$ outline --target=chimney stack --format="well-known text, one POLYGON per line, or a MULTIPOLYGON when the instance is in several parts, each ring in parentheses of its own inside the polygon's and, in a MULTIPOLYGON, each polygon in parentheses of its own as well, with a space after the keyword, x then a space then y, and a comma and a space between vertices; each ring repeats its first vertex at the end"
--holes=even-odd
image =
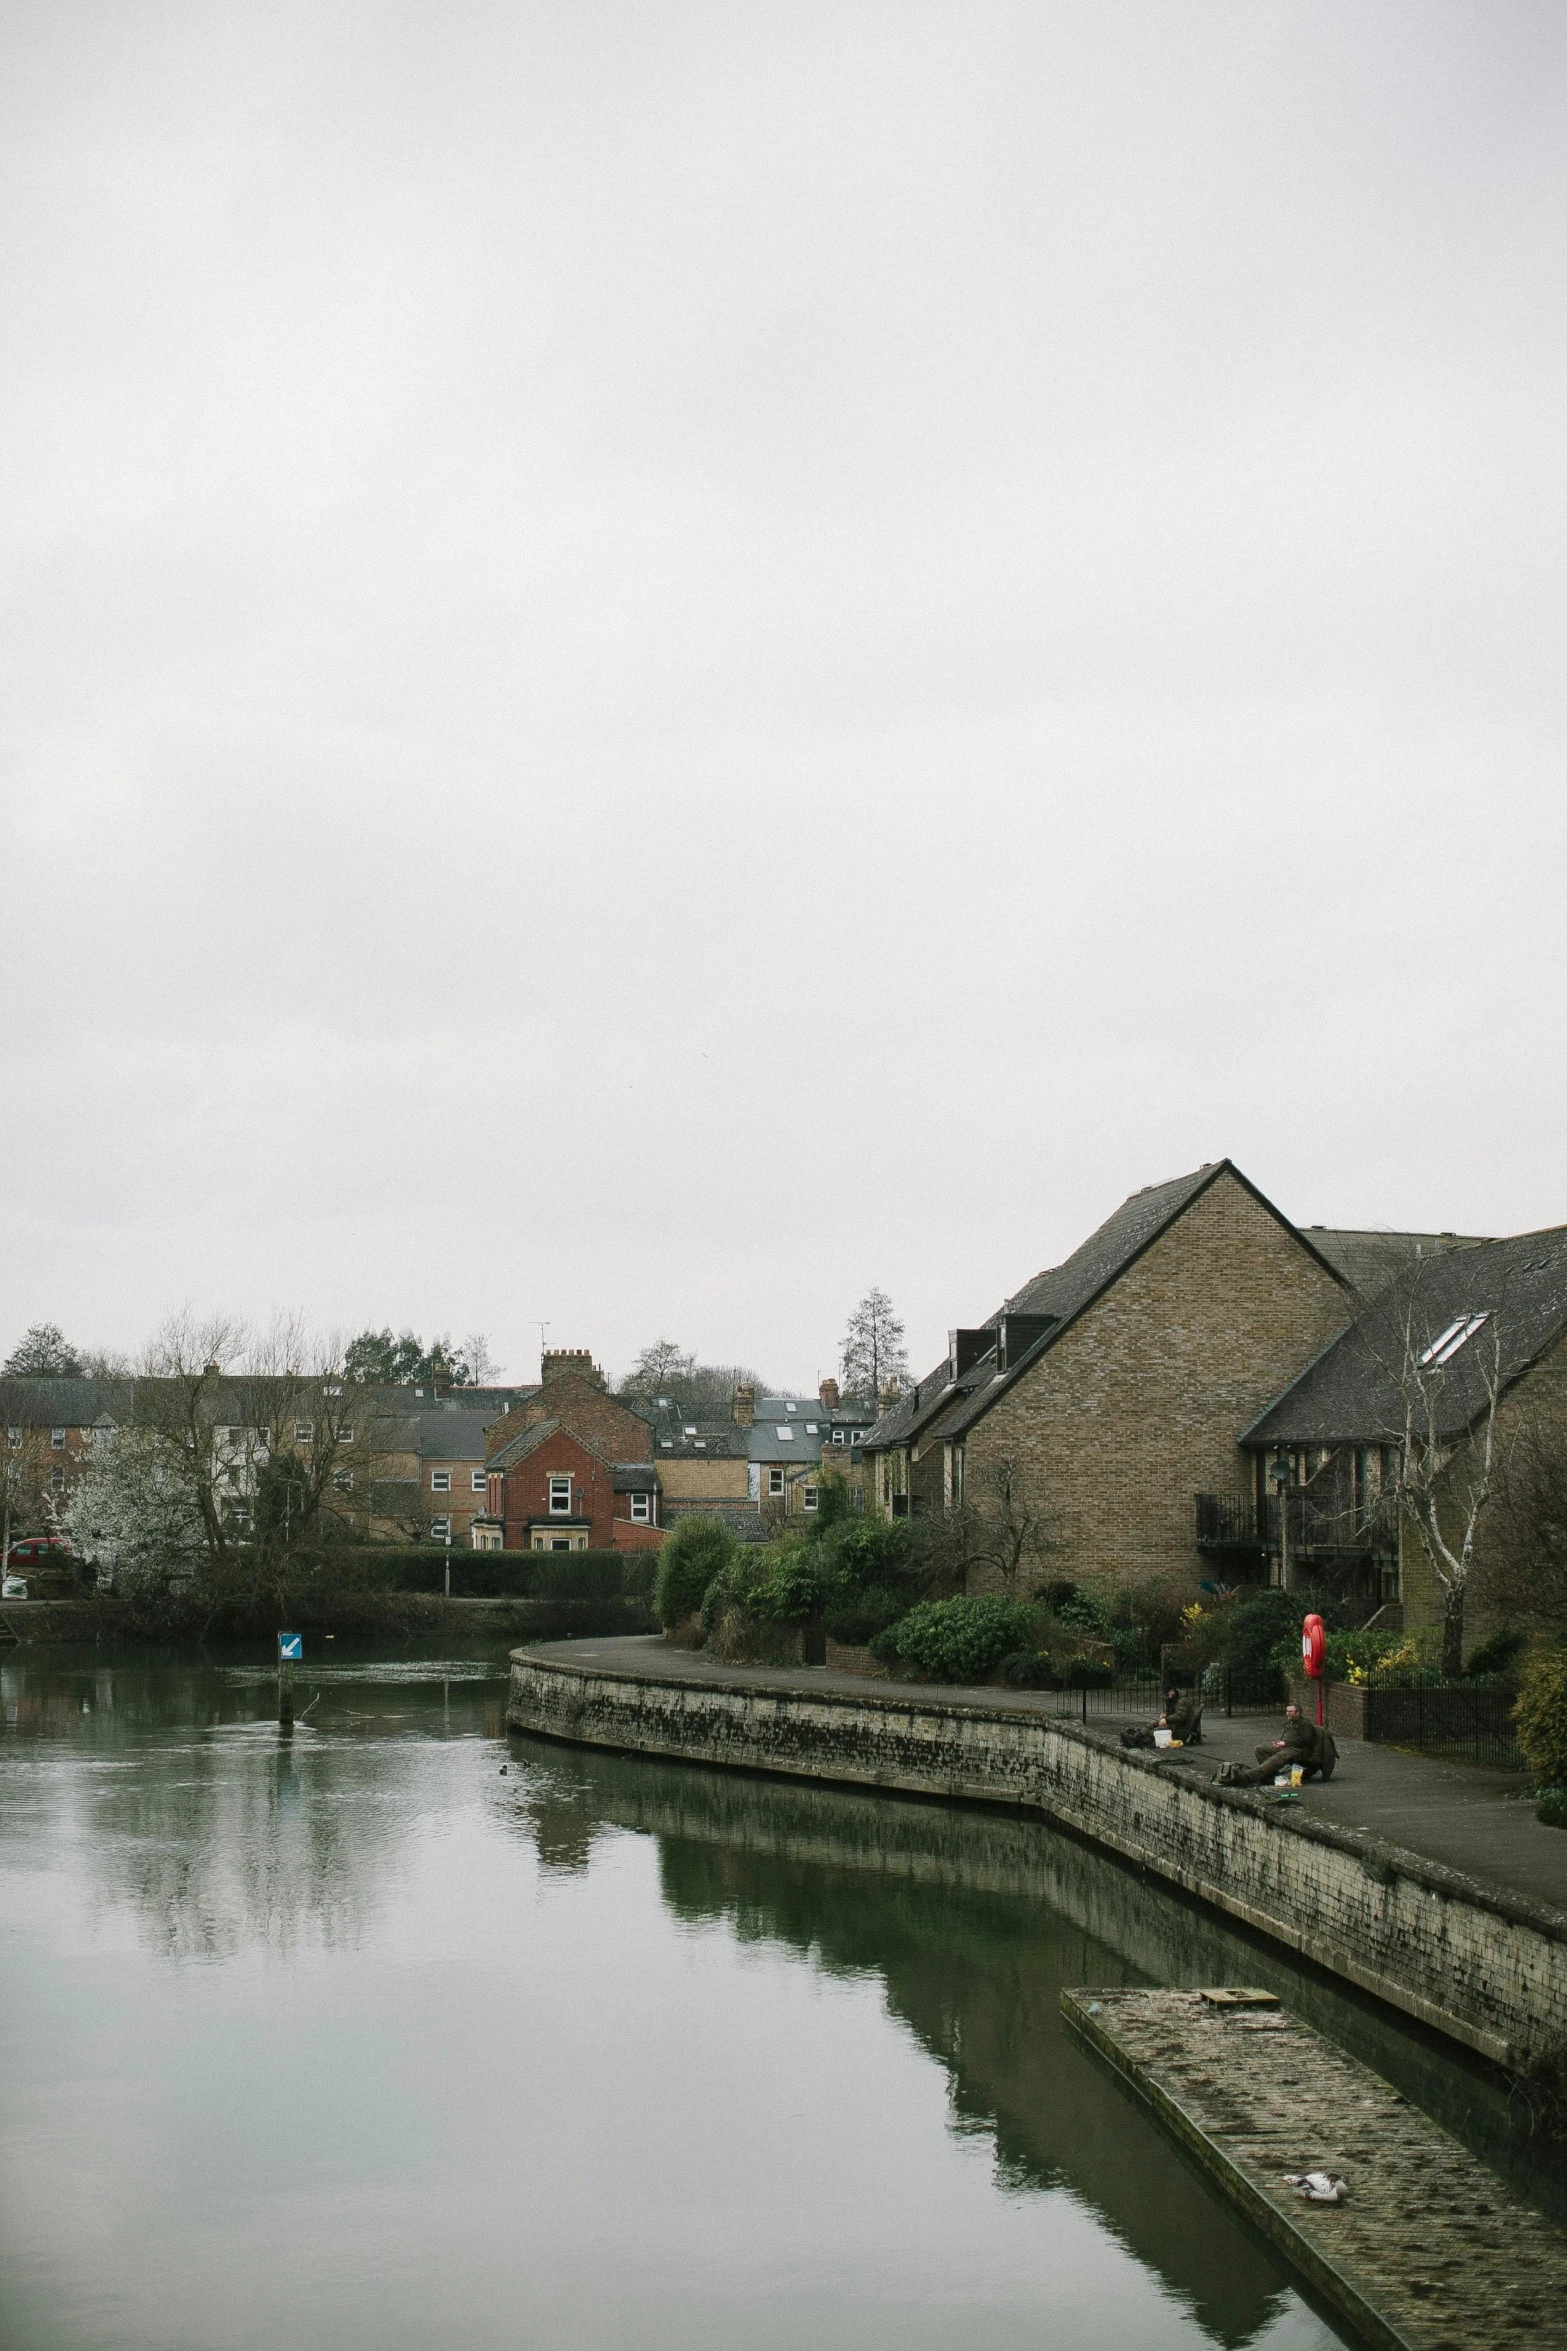
POLYGON ((755 1415, 755 1389, 752 1384, 738 1385, 734 1392, 732 1406, 732 1419, 736 1425, 747 1427, 754 1425, 755 1415))
POLYGON ((825 1410, 836 1411, 840 1403, 840 1390, 836 1379, 826 1378, 819 1385, 819 1399, 825 1410))
POLYGON ((590 1351, 583 1349, 558 1349, 544 1352, 541 1364, 541 1387, 565 1377, 575 1377, 592 1387, 603 1390, 607 1385, 603 1372, 593 1361, 590 1351))

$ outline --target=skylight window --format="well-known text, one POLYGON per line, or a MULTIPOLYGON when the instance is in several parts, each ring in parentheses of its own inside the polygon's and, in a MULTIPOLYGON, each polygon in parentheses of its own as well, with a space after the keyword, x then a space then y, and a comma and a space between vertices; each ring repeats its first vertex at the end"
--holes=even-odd
POLYGON ((1422 1369, 1439 1368, 1449 1363, 1490 1318, 1488 1310, 1457 1318, 1419 1355, 1418 1366, 1422 1369))
POLYGON ((696 1424, 683 1424, 683 1436, 690 1438, 694 1438, 697 1434, 697 1428, 696 1424))
POLYGON ((792 1441, 794 1432, 788 1424, 776 1424, 776 1436, 781 1441, 792 1441))

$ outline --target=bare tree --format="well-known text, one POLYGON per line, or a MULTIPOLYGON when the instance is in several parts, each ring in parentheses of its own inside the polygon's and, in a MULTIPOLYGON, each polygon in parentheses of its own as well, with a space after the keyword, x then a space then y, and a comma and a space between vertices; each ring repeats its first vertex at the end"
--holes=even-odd
POLYGON ((909 1376, 904 1326, 895 1313, 889 1295, 878 1286, 871 1287, 851 1313, 842 1342, 841 1365, 844 1393, 879 1404, 885 1388, 893 1381, 901 1383, 909 1376))
POLYGON ((962 1502, 944 1514, 915 1521, 917 1545, 931 1569, 939 1568, 955 1582, 966 1582, 977 1571, 996 1584, 1008 1599, 1017 1599, 1025 1586, 1025 1570, 1040 1571, 1053 1548, 1048 1512, 1026 1476, 1009 1457, 972 1473, 962 1502))
POLYGON ((1478 1597, 1509 1627, 1558 1635, 1567 1632, 1567 1432, 1558 1419, 1533 1416, 1524 1423, 1502 1458, 1478 1597))
POLYGON ((1390 1496, 1403 1520, 1413 1527, 1444 1596, 1441 1659, 1444 1675, 1461 1673, 1466 1603, 1475 1564, 1477 1530, 1498 1486, 1497 1414, 1502 1392, 1502 1315, 1491 1309, 1460 1315, 1445 1331, 1432 1335, 1417 1280, 1409 1286, 1400 1322, 1401 1357, 1392 1368, 1403 1418, 1390 1496), (1455 1424, 1454 1364, 1464 1357, 1465 1411, 1455 1424), (1469 1411, 1476 1375, 1482 1391, 1477 1411, 1469 1411))

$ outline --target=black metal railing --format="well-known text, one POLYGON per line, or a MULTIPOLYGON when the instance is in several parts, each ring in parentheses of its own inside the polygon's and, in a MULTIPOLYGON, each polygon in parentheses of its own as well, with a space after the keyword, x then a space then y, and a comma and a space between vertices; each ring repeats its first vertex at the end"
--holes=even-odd
POLYGON ((1367 1692, 1366 1735, 1368 1741, 1479 1764, 1521 1770, 1524 1766, 1512 1717, 1517 1695, 1515 1688, 1501 1684, 1475 1687, 1419 1688, 1408 1690, 1375 1689, 1367 1692))
MULTIPOLYGON (((1289 1546, 1292 1554, 1351 1553, 1366 1556, 1391 1555, 1395 1547, 1392 1531, 1379 1519, 1361 1518, 1335 1501, 1296 1489, 1287 1496, 1289 1546)), ((1271 1495, 1259 1504, 1246 1496, 1200 1493, 1195 1495, 1195 1544, 1200 1551, 1278 1551, 1280 1547, 1280 1500, 1271 1495)))
MULTIPOLYGON (((1059 1689, 1051 1700, 1053 1712, 1072 1714, 1085 1723, 1095 1717, 1144 1717, 1152 1721, 1162 1712, 1169 1687, 1190 1688, 1194 1678, 1192 1669, 1173 1662, 1163 1674, 1149 1670, 1116 1673, 1107 1683, 1059 1689)), ((1209 1667, 1202 1672, 1204 1711, 1227 1717, 1260 1713, 1281 1713, 1285 1701, 1282 1682, 1270 1667, 1249 1675, 1231 1668, 1209 1667)))

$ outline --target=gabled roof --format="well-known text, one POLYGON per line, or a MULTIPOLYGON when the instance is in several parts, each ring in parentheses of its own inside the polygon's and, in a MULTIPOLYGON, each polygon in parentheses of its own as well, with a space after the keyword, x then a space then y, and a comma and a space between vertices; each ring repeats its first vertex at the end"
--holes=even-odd
POLYGON ((1344 1277, 1227 1158, 1132 1195, 1063 1264, 1036 1275, 979 1327, 996 1329, 1005 1313, 1053 1317, 1051 1327, 998 1377, 994 1352, 984 1357, 956 1382, 949 1381, 946 1361, 879 1422, 865 1445, 869 1452, 908 1442, 926 1428, 943 1441, 962 1434, 1050 1348, 1081 1313, 1117 1281, 1145 1252, 1221 1175, 1229 1175, 1340 1282, 1344 1277))
POLYGON ((556 1434, 563 1433, 585 1453, 595 1460, 603 1460, 601 1456, 575 1432, 558 1419, 548 1417, 528 1424, 490 1456, 486 1465, 488 1470, 505 1470, 524 1460, 556 1434))
POLYGON ((1487 1379, 1499 1370, 1504 1388, 1521 1378, 1567 1329, 1567 1226, 1424 1256, 1406 1266, 1310 1364, 1240 1437, 1246 1447, 1396 1442, 1405 1430, 1405 1390, 1412 1376, 1431 1399, 1438 1436, 1452 1440, 1471 1427, 1487 1407, 1487 1379), (1447 1359, 1420 1370, 1418 1358, 1447 1339, 1447 1359))

